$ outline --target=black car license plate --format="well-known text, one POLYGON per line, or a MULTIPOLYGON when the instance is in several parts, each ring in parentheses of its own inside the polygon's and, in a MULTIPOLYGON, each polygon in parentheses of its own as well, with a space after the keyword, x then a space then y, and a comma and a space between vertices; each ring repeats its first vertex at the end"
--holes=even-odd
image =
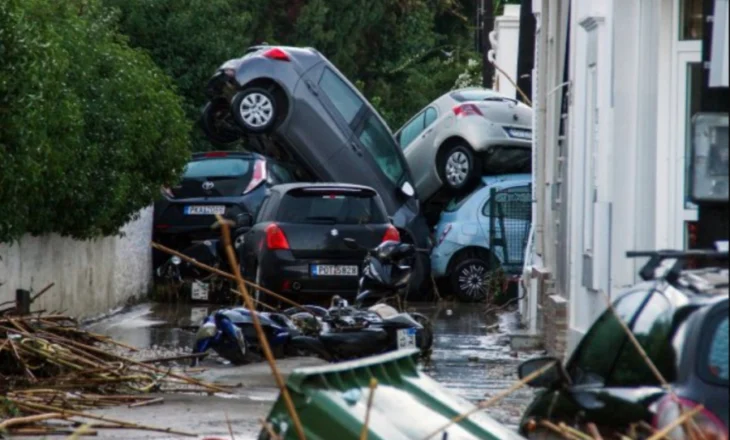
POLYGON ((359 271, 358 266, 354 265, 311 265, 311 272, 312 276, 358 276, 359 271))

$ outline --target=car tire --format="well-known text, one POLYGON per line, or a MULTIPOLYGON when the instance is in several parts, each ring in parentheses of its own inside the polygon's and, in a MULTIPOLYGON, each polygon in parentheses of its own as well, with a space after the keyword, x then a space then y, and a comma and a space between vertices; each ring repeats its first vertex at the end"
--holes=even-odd
POLYGON ((226 124, 224 119, 230 115, 230 109, 225 100, 221 99, 217 99, 206 104, 201 115, 200 124, 202 130, 209 141, 215 145, 224 146, 229 146, 241 139, 241 132, 234 127, 226 124))
POLYGON ((264 134, 272 131, 277 120, 279 118, 277 101, 274 95, 269 91, 265 89, 257 87, 249 87, 237 93, 233 98, 231 102, 231 111, 236 122, 247 132, 253 134, 264 134))
POLYGON ((450 148, 443 154, 439 166, 439 175, 444 185, 453 193, 463 193, 471 189, 473 185, 480 175, 481 167, 477 158, 472 149, 468 145, 460 144, 456 144, 450 148))
POLYGON ((490 292, 488 283, 489 277, 494 268, 488 259, 476 252, 470 252, 460 257, 454 264, 449 278, 452 291, 461 302, 478 302, 487 300, 490 292))

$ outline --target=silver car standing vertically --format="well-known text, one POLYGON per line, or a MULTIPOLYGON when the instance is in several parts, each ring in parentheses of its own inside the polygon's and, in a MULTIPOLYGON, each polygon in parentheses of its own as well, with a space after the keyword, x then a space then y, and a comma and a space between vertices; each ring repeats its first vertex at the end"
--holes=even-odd
POLYGON ((477 183, 481 174, 497 174, 530 172, 532 139, 532 110, 529 106, 492 90, 480 88, 466 88, 452 91, 443 95, 428 105, 396 132, 396 138, 404 152, 405 157, 415 181, 416 191, 421 201, 426 202, 444 187, 451 193, 462 193, 471 189, 472 185, 477 183))

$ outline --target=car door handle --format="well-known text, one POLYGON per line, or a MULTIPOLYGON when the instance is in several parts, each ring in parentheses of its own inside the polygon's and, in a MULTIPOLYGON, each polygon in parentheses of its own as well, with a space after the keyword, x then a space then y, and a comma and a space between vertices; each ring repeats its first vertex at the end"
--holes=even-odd
POLYGON ((433 131, 433 129, 429 129, 425 131, 422 136, 424 138, 428 135, 433 131))
POLYGON ((351 145, 352 150, 353 150, 357 155, 362 156, 362 152, 358 145, 354 142, 352 142, 351 145))

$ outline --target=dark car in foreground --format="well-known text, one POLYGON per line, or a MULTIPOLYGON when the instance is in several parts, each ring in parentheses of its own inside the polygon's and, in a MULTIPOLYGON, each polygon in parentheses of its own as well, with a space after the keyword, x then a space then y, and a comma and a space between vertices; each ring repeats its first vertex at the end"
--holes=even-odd
MULTIPOLYGON (((217 238, 218 232, 210 228, 216 221, 215 214, 224 215, 236 223, 238 227, 246 228, 250 226, 265 196, 266 189, 273 185, 294 181, 292 173, 285 167, 261 155, 242 152, 215 152, 194 153, 184 170, 180 182, 176 186, 162 189, 163 196, 154 206, 154 239, 179 250, 194 241, 217 238)), ((168 256, 156 255, 155 268, 168 256)), ((240 246, 240 239, 236 244, 240 246)))
MULTIPOLYGON (((616 438, 615 434, 628 432, 630 426, 645 422, 657 429, 666 428, 684 412, 704 406, 694 419, 703 436, 686 436, 681 428, 674 429, 668 437, 674 440, 689 438, 728 439, 728 375, 728 271, 725 267, 689 270, 672 269, 668 274, 657 279, 650 279, 633 287, 612 303, 617 315, 628 325, 636 339, 662 375, 671 385, 681 405, 667 391, 633 344, 611 310, 604 312, 583 337, 565 368, 559 362, 546 374, 532 381, 529 385, 543 389, 525 412, 521 428, 522 435, 542 439, 547 432, 539 428, 540 421, 563 422, 585 429, 585 423, 595 423, 605 438, 616 438)), ((520 366, 519 373, 522 378, 552 362, 555 358, 539 358, 526 361, 520 366)))
MULTIPOLYGON (((343 239, 351 238, 364 248, 373 248, 386 240, 400 240, 399 233, 389 221, 381 199, 372 188, 357 185, 314 183, 297 183, 276 186, 272 188, 257 217, 255 224, 245 236, 242 257, 245 276, 260 286, 300 302, 319 299, 327 301, 335 294, 352 301, 357 292, 365 250, 348 247, 343 239)), ((268 301, 266 297, 257 292, 261 299, 268 301)))
MULTIPOLYGON (((337 68, 315 49, 294 47, 254 46, 242 57, 224 62, 210 80, 207 89, 209 100, 201 119, 204 130, 210 139, 224 143, 234 142, 243 137, 256 152, 291 162, 304 169, 313 181, 350 183, 372 187, 377 191, 394 223, 403 233, 403 239, 416 244, 420 248, 428 248, 429 229, 421 213, 411 174, 402 152, 385 121, 359 91, 337 68)), ((415 278, 430 279, 428 259, 424 256, 420 259, 415 278)))

